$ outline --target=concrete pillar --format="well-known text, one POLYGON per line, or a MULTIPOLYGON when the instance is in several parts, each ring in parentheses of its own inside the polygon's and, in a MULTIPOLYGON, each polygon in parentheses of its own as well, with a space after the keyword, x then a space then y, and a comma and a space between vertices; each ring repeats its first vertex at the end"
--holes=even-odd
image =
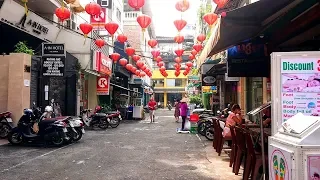
POLYGON ((88 108, 90 109, 94 109, 97 104, 98 106, 97 93, 97 77, 94 75, 90 75, 92 74, 88 75, 88 108))
POLYGON ((167 105, 167 102, 166 104, 167 100, 167 93, 168 92, 164 91, 164 107, 168 106, 167 105))

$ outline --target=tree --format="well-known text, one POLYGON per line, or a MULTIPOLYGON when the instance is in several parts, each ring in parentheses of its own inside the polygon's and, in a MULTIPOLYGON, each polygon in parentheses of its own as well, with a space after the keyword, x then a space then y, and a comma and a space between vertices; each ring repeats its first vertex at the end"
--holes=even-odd
POLYGON ((15 49, 14 52, 17 53, 24 53, 32 55, 34 55, 34 50, 33 50, 27 46, 27 42, 25 41, 21 41, 19 42, 15 45, 15 49))

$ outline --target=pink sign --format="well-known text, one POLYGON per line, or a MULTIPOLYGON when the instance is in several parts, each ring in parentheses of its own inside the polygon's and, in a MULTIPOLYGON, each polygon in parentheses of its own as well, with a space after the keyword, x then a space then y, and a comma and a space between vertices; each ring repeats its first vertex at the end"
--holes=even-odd
POLYGON ((269 156, 269 178, 272 180, 289 180, 291 179, 290 175, 291 176, 290 172, 292 167, 291 166, 291 153, 282 149, 276 147, 270 146, 271 150, 272 153, 269 156))
POLYGON ((307 168, 308 176, 308 180, 320 180, 320 155, 311 155, 307 157, 307 168))

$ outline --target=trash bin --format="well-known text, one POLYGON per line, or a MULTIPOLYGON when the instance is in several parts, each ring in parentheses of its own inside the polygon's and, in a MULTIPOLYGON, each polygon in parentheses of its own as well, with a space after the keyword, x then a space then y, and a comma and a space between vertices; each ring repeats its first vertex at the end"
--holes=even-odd
POLYGON ((190 121, 189 119, 191 127, 190 130, 191 133, 196 134, 197 132, 197 127, 198 127, 197 123, 199 120, 199 115, 197 114, 194 114, 190 115, 190 121))

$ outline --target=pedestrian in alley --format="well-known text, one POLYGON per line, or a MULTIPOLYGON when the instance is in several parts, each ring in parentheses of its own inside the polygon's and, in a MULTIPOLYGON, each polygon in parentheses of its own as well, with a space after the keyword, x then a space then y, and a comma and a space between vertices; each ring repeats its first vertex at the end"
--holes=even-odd
POLYGON ((187 117, 188 107, 186 98, 183 98, 180 103, 180 115, 182 118, 182 127, 181 131, 184 131, 186 119, 187 117))
POLYGON ((154 115, 157 103, 154 99, 155 98, 151 97, 149 102, 148 103, 149 112, 150 118, 150 123, 155 122, 154 119, 154 115))
POLYGON ((176 100, 174 104, 175 109, 174 113, 174 117, 175 117, 177 124, 179 122, 180 112, 180 104, 179 100, 176 100))

